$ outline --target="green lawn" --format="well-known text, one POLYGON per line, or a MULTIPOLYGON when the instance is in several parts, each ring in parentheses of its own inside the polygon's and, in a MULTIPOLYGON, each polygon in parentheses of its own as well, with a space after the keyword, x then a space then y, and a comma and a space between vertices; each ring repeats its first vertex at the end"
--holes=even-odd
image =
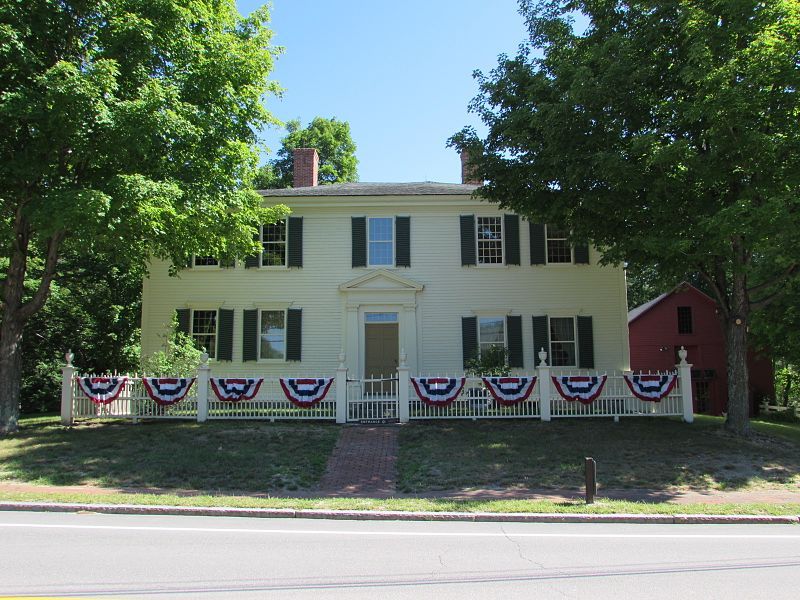
POLYGON ((759 435, 751 441, 741 441, 723 433, 720 418, 700 417, 691 426, 671 419, 623 419, 618 424, 609 420, 565 419, 544 423, 536 421, 479 422, 461 421, 416 423, 401 430, 398 489, 411 493, 459 488, 580 488, 584 484, 583 461, 588 455, 596 459, 600 486, 611 489, 643 488, 655 491, 682 489, 713 490, 760 488, 800 489, 800 441, 792 436, 800 436, 800 426, 770 423, 755 424, 759 435))

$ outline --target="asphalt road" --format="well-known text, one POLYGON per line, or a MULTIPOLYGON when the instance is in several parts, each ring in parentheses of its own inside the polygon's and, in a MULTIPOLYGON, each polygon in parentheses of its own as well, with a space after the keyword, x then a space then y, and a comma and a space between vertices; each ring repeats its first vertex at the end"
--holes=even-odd
POLYGON ((0 512, 0 595, 168 598, 335 598, 383 600, 405 598, 447 600, 481 598, 616 598, 676 599, 691 598, 767 598, 771 600, 800 598, 800 527, 789 525, 675 525, 332 521, 318 520, 0 512))

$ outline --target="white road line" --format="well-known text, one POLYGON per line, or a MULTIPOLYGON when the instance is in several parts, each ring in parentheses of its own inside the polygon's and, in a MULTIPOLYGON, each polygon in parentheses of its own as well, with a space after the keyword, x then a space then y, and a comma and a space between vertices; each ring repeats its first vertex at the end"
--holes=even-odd
POLYGON ((176 532, 192 532, 234 534, 323 535, 336 536, 379 536, 402 537, 452 537, 503 538, 512 537, 535 538, 620 539, 764 539, 772 540, 800 539, 800 534, 661 534, 587 533, 548 533, 526 532, 431 532, 385 531, 319 530, 293 530, 233 528, 229 529, 189 527, 138 526, 93 525, 42 524, 33 523, 0 523, 0 528, 60 529, 81 530, 176 532))

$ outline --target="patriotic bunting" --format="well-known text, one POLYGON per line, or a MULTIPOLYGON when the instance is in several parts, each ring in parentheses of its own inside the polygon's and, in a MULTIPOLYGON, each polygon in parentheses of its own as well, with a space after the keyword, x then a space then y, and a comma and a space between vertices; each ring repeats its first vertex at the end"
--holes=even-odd
POLYGON ((120 395, 127 380, 127 377, 78 377, 79 387, 88 398, 93 402, 97 404, 110 404, 120 395))
POLYGON ((333 378, 280 378, 279 381, 282 388, 287 399, 298 407, 306 408, 310 407, 324 399, 328 392, 333 382, 333 378))
POLYGON ((651 375, 631 375, 625 374, 624 379, 634 396, 644 401, 648 401, 659 402, 671 392, 675 385, 677 380, 677 374, 651 375))
POLYGON ((156 402, 159 406, 167 406, 176 404, 182 400, 187 394, 196 378, 172 378, 142 377, 142 381, 145 389, 150 398, 156 402))
POLYGON ((497 403, 503 406, 512 406, 527 400, 534 388, 537 378, 535 377, 483 377, 482 379, 485 385, 497 403))
POLYGON ((229 402, 238 402, 241 400, 251 400, 256 396, 263 382, 263 378, 210 378, 212 388, 215 394, 220 401, 229 402))
POLYGON ((446 406, 452 403, 462 390, 466 381, 465 377, 455 378, 445 378, 441 377, 421 378, 411 377, 411 381, 419 398, 426 404, 432 406, 446 406))
POLYGON ((589 404, 595 400, 601 393, 607 379, 606 375, 600 376, 553 376, 552 379, 558 392, 565 400, 572 401, 576 400, 584 404, 589 404))

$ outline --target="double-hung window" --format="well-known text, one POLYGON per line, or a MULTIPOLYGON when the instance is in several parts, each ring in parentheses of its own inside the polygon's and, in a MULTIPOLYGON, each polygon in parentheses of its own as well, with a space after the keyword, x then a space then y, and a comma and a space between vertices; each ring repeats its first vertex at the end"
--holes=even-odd
POLYGON ((286 220, 280 220, 274 223, 263 225, 261 235, 262 245, 261 266, 285 266, 287 254, 287 224, 286 220))
POLYGON ((479 355, 485 356, 486 352, 494 348, 505 349, 506 345, 505 332, 505 317, 479 317, 478 322, 478 341, 479 355))
POLYGON ((375 217, 368 219, 368 262, 369 266, 394 266, 394 218, 390 217, 375 217))
POLYGON ((693 333, 692 307, 688 306, 677 306, 677 312, 678 334, 689 334, 693 333))
POLYGON ((259 334, 260 340, 259 355, 260 359, 285 360, 286 356, 286 314, 284 310, 262 310, 260 314, 259 334))
POLYGON ((207 352, 210 358, 215 358, 216 354, 217 328, 217 310, 193 310, 191 324, 191 336, 197 348, 203 349, 207 352))
POLYGON ((550 317, 549 321, 551 366, 577 366, 576 353, 575 321, 573 317, 550 317))
POLYGON ((476 221, 477 233, 477 264, 503 264, 503 242, 502 217, 498 216, 490 217, 477 217, 476 221))
POLYGON ((568 240, 568 231, 552 226, 547 224, 546 229, 547 263, 572 263, 572 248, 568 240))

